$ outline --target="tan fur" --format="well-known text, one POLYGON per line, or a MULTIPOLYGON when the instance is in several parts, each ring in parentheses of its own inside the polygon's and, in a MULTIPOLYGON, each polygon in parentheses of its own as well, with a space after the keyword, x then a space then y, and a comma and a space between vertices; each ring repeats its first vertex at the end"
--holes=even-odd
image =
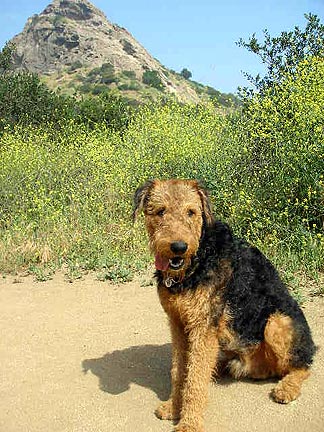
POLYGON ((273 390, 272 395, 275 401, 282 403, 288 403, 296 399, 300 394, 303 381, 309 377, 310 373, 309 369, 296 369, 290 371, 277 385, 273 390))
POLYGON ((195 426, 195 430, 202 430, 202 413, 207 400, 207 387, 216 364, 218 352, 218 338, 217 329, 211 324, 210 309, 210 299, 211 289, 201 288, 194 292, 184 292, 174 297, 164 288, 159 289, 160 301, 170 320, 173 348, 172 371, 172 392, 169 400, 158 408, 156 413, 159 418, 168 419, 181 419, 179 426, 176 430, 182 431, 184 427, 195 426))
POLYGON ((302 383, 310 374, 309 369, 292 369, 290 366, 291 352, 294 335, 294 328, 291 318, 280 313, 275 313, 269 317, 265 330, 265 341, 257 345, 253 349, 240 353, 239 359, 230 361, 230 372, 236 378, 247 376, 256 379, 263 379, 276 376, 277 377, 284 377, 273 390, 272 395, 275 400, 280 403, 287 403, 295 399, 299 396, 302 383))
POLYGON ((287 403, 297 398, 300 394, 301 386, 304 380, 308 378, 310 374, 309 369, 291 369, 289 365, 291 349, 294 337, 294 329, 292 321, 290 317, 278 313, 271 316, 268 321, 265 331, 265 339, 266 343, 270 348, 274 354, 276 360, 275 364, 276 370, 276 375, 283 378, 274 389, 272 394, 274 399, 278 402, 283 403, 287 403))
POLYGON ((280 313, 276 313, 271 316, 268 320, 265 330, 265 340, 266 344, 270 347, 276 358, 276 363, 274 366, 278 375, 282 376, 288 372, 290 357, 291 346, 292 346, 294 335, 294 329, 293 324, 291 318, 280 313))

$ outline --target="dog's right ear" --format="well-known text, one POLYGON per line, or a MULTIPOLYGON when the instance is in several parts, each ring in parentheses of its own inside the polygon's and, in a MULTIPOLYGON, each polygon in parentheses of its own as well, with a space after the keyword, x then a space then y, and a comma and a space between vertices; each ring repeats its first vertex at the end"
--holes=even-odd
POLYGON ((196 185, 201 202, 203 211, 203 218, 207 226, 211 226, 214 222, 214 217, 212 212, 211 205, 209 199, 207 190, 201 182, 196 182, 196 185))
POLYGON ((144 184, 137 189, 134 195, 134 204, 133 217, 133 221, 134 223, 139 213, 143 210, 145 202, 148 198, 150 192, 154 184, 154 180, 149 180, 144 184))

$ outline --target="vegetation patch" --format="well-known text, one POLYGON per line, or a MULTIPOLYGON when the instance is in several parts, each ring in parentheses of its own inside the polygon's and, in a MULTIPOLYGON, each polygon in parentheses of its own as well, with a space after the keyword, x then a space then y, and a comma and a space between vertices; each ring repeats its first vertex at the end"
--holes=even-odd
MULTIPOLYGON (((133 274, 146 266, 150 259, 142 223, 131 224, 132 197, 136 188, 149 178, 201 178, 208 187, 215 215, 232 225, 235 232, 260 248, 279 267, 284 278, 300 297, 297 284, 306 277, 318 281, 324 266, 324 62, 317 50, 317 55, 304 56, 290 68, 280 71, 275 80, 259 82, 257 91, 243 93, 241 108, 223 112, 212 103, 201 105, 182 105, 174 102, 152 103, 133 110, 109 92, 80 100, 64 98, 50 91, 32 75, 8 74, 6 59, 0 57, 1 128, 0 143, 0 271, 10 271, 21 268, 30 268, 39 279, 49 277, 55 266, 68 265, 70 278, 77 277, 83 269, 95 269, 100 279, 128 280, 133 274)), ((102 72, 113 73, 108 64, 102 72)))
POLYGON ((164 86, 159 75, 157 71, 151 70, 147 70, 145 71, 144 71, 142 79, 143 83, 147 85, 155 88, 158 90, 162 91, 164 90, 164 86))
POLYGON ((124 38, 121 42, 123 46, 123 50, 128 54, 133 56, 134 55, 136 54, 136 50, 132 44, 132 43, 125 39, 124 38))

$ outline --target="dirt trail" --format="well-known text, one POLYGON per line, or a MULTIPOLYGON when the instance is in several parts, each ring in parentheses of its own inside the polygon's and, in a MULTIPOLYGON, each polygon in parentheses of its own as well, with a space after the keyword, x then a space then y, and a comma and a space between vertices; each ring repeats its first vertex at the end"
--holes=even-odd
MULTIPOLYGON (((141 286, 138 281, 117 286, 95 281, 93 275, 71 284, 64 281, 64 277, 60 273, 47 283, 34 283, 31 277, 21 279, 22 283, 14 283, 12 278, 0 278, 0 432, 148 432, 172 431, 172 423, 158 420, 153 413, 160 400, 167 399, 170 387, 170 337, 165 315, 161 309, 154 286, 141 286)), ((324 298, 315 298, 305 305, 305 312, 311 326, 316 344, 320 346, 311 377, 304 385, 301 398, 286 406, 272 402, 268 395, 274 384, 270 382, 255 383, 223 380, 217 385, 210 385, 210 398, 206 416, 206 431, 242 432, 249 431, 272 432, 276 431, 319 432, 324 430, 324 298)))

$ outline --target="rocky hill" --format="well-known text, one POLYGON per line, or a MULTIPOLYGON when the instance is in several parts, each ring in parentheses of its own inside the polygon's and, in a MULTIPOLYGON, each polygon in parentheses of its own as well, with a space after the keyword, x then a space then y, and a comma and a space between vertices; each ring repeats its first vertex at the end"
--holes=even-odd
POLYGON ((126 29, 110 22, 101 11, 86 0, 53 0, 42 13, 29 18, 22 32, 11 40, 16 45, 15 68, 24 69, 35 72, 44 77, 45 82, 53 89, 60 88, 63 92, 73 93, 77 92, 98 94, 108 88, 121 93, 130 100, 143 101, 156 98, 161 95, 173 95, 182 102, 198 102, 211 96, 219 100, 221 104, 225 105, 236 99, 231 95, 225 95, 207 86, 185 79, 182 75, 167 69, 157 60, 150 55, 141 44, 137 42, 126 29))

